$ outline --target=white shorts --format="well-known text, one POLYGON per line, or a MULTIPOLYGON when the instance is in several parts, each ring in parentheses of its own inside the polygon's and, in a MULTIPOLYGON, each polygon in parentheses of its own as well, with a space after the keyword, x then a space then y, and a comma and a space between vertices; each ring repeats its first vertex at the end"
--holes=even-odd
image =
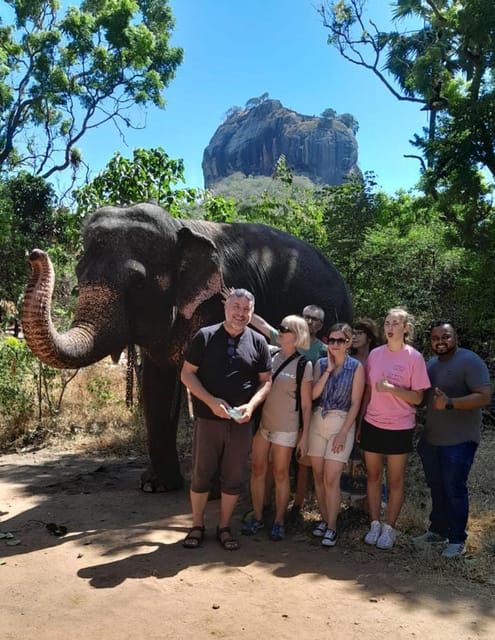
POLYGON ((262 437, 270 443, 286 447, 294 448, 296 446, 298 439, 298 432, 293 432, 271 431, 261 428, 260 427, 259 432, 262 437))
POLYGON ((310 429, 308 447, 308 455, 312 457, 322 457, 329 460, 335 460, 343 462, 347 462, 351 454, 354 442, 355 432, 355 424, 352 425, 347 435, 345 445, 342 451, 337 453, 332 451, 333 442, 335 437, 340 430, 347 416, 347 412, 338 410, 330 410, 325 417, 322 417, 321 408, 312 414, 310 429))

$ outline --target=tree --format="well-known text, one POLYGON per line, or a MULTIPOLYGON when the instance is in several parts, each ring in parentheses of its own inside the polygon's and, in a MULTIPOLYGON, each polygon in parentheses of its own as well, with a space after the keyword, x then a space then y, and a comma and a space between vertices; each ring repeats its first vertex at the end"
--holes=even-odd
POLYGON ((332 119, 336 117, 337 116, 337 112, 333 109, 331 108, 327 108, 321 113, 320 117, 327 119, 332 119))
POLYGON ((397 99, 415 102, 430 113, 429 128, 416 136, 412 142, 420 151, 424 177, 423 187, 437 197, 437 189, 453 188, 458 196, 476 199, 484 189, 478 171, 481 167, 495 177, 495 22, 495 3, 491 0, 394 0, 392 14, 394 22, 409 20, 410 28, 387 32, 380 30, 372 19, 366 19, 366 0, 342 0, 331 4, 322 4, 319 10, 325 26, 330 32, 329 41, 344 58, 373 72, 397 99))
POLYGON ((64 221, 58 218, 54 203, 54 193, 52 187, 43 179, 21 171, 16 177, 0 182, 0 227, 2 234, 0 241, 0 271, 2 275, 0 286, 0 298, 17 302, 26 285, 28 273, 26 254, 36 246, 48 248, 64 236, 64 221))
POLYGON ((359 124, 352 114, 348 113, 344 113, 337 116, 337 120, 338 120, 348 128, 352 131, 353 134, 356 135, 359 129, 359 124))
POLYGON ((168 46, 174 20, 166 0, 84 0, 79 7, 69 6, 62 15, 58 0, 7 0, 10 10, 11 24, 0 24, 0 170, 6 171, 29 166, 35 174, 46 178, 71 166, 76 170, 82 160, 76 145, 88 130, 113 122, 122 136, 125 128, 140 128, 131 112, 135 105, 145 106, 150 103, 159 107, 164 107, 163 90, 173 78, 182 60, 182 49, 168 46))
POLYGON ((184 181, 184 167, 182 159, 176 160, 170 159, 163 149, 134 149, 132 161, 127 159, 117 152, 109 162, 106 168, 89 183, 75 192, 78 208, 78 213, 81 218, 99 206, 106 205, 128 205, 143 202, 153 202, 164 207, 173 215, 178 215, 179 209, 181 205, 193 202, 196 196, 196 189, 171 189, 177 184, 184 181))

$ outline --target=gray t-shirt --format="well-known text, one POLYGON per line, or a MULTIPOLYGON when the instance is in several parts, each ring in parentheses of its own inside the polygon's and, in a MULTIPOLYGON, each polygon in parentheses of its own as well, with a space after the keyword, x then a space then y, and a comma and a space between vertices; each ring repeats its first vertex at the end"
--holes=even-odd
POLYGON ((443 446, 454 445, 470 441, 479 443, 482 417, 481 409, 465 410, 433 410, 433 392, 435 387, 439 388, 450 398, 462 397, 472 393, 473 389, 490 384, 488 368, 482 359, 472 351, 462 348, 458 348, 454 355, 447 360, 442 361, 435 356, 427 364, 427 370, 432 386, 426 393, 427 408, 425 426, 423 436, 429 444, 436 446, 443 446))
MULTIPOLYGON (((272 386, 263 406, 260 428, 270 431, 295 433, 299 430, 299 414, 296 410, 296 377, 298 358, 294 358, 289 364, 284 367, 273 381, 272 386)), ((285 360, 280 350, 273 358, 272 369, 274 373, 285 360)), ((307 361, 302 380, 304 382, 313 380, 312 369, 312 363, 307 361)))

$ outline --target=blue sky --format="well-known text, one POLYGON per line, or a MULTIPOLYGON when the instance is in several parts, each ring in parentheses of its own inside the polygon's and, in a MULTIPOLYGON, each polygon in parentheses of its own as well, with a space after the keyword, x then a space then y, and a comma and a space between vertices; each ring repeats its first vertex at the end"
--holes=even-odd
MULTIPOLYGON (((136 113, 136 120, 146 121, 145 131, 127 131, 123 140, 111 125, 83 139, 81 149, 94 175, 104 168, 116 150, 130 158, 135 147, 163 147, 171 158, 184 158, 187 185, 193 187, 203 187, 201 164, 203 152, 228 109, 235 105, 243 106, 249 98, 268 92, 271 98, 280 100, 285 107, 307 115, 318 115, 328 106, 339 113, 350 112, 358 121, 359 164, 362 171, 375 171, 379 187, 391 194, 400 189, 411 189, 420 177, 418 160, 402 158, 404 154, 416 152, 407 141, 426 124, 426 113, 419 110, 419 105, 397 101, 373 74, 344 60, 326 41, 328 35, 316 10, 317 0, 173 0, 169 2, 176 20, 172 45, 184 47, 184 61, 165 94, 167 105, 165 110, 149 109, 145 115, 136 113)), ((369 0, 370 13, 379 27, 387 30, 391 13, 389 4, 380 0, 369 0)))

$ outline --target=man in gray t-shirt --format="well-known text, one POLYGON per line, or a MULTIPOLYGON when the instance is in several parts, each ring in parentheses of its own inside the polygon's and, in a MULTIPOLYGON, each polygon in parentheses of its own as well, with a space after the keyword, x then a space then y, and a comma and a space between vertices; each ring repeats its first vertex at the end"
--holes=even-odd
POLYGON ((481 408, 489 404, 491 397, 489 373, 486 364, 473 351, 458 347, 456 331, 451 322, 439 319, 431 324, 431 348, 435 355, 427 364, 431 385, 426 397, 427 407, 424 431, 418 447, 427 483, 431 492, 432 505, 429 530, 412 541, 416 543, 448 543, 442 555, 448 558, 457 558, 465 552, 466 528, 469 511, 469 501, 467 485, 468 477, 480 439, 482 415, 481 408))

